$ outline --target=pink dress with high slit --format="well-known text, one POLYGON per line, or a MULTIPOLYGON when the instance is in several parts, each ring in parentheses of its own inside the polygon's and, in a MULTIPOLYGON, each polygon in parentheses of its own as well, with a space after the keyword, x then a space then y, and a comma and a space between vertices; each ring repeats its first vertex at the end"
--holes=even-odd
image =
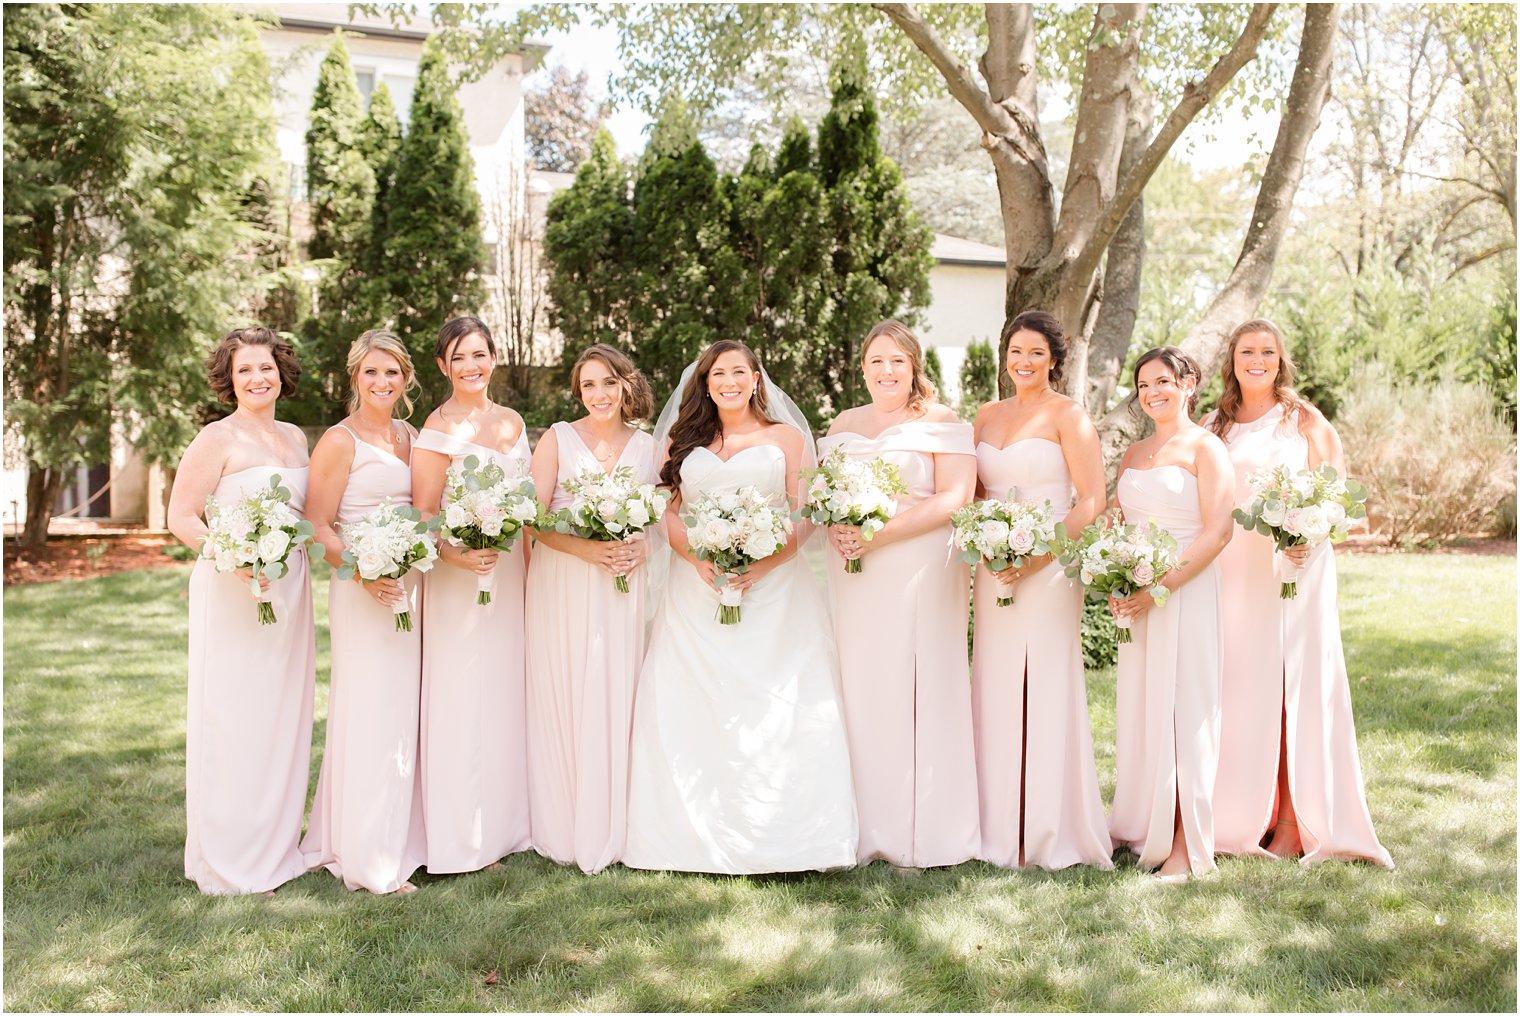
MULTIPOLYGON (((425 865, 431 874, 475 871, 531 845, 527 775, 524 612, 526 534, 498 559, 491 576, 491 603, 477 604, 478 583, 476 573, 441 561, 427 574, 425 586, 419 749, 423 816, 427 847, 425 865)), ((496 461, 510 477, 525 475, 531 457, 525 432, 506 454, 427 428, 418 435, 416 449, 449 455, 451 467, 462 468, 467 457, 496 461)))
MULTIPOLYGON (((1142 868, 1157 868, 1171 853, 1175 816, 1180 813, 1191 871, 1194 875, 1215 871, 1213 799, 1219 758, 1222 625, 1220 613, 1220 578, 1214 562, 1172 593, 1166 605, 1151 608, 1133 622, 1132 643, 1120 645, 1117 676, 1116 785, 1109 830, 1115 843, 1135 850, 1142 868)), ((1144 470, 1129 468, 1119 478, 1116 492, 1127 524, 1143 524, 1148 518, 1173 535, 1182 554, 1203 529, 1197 477, 1178 465, 1166 465, 1144 470)))
MULTIPOLYGON (((1224 662, 1221 750, 1215 797, 1216 851, 1231 854, 1266 854, 1259 844, 1275 820, 1280 747, 1286 722, 1289 782, 1306 864, 1330 858, 1365 859, 1389 868, 1393 862, 1375 834, 1366 804, 1339 627, 1335 555, 1328 543, 1315 548, 1298 580, 1297 598, 1281 600, 1273 543, 1266 535, 1238 529, 1218 560, 1223 587, 1224 662)), ((1307 468, 1309 449, 1296 412, 1285 415, 1280 403, 1258 420, 1232 426, 1225 439, 1236 471, 1236 503, 1243 506, 1251 497, 1247 479, 1252 471, 1281 464, 1296 470, 1307 468)))
MULTIPOLYGON (((334 571, 329 587, 331 674, 325 749, 306 837, 301 844, 308 868, 325 867, 350 889, 384 893, 397 890, 426 859, 417 750, 423 624, 421 587, 423 576, 411 571, 402 580, 410 601, 414 631, 396 631, 394 612, 374 599, 357 580, 340 580, 334 571)), ((385 501, 411 504, 410 464, 348 432, 354 437, 354 456, 336 517, 338 526, 357 522, 385 501)))
MULTIPOLYGON (((185 873, 205 894, 226 895, 268 891, 306 872, 299 845, 309 774, 315 670, 313 607, 305 548, 289 555, 287 575, 271 581, 269 597, 278 618, 274 625, 259 625, 255 602, 246 582, 232 574, 218 573, 209 559, 196 560, 189 583, 189 671, 186 738, 186 814, 185 873)), ((304 504, 308 467, 255 466, 222 476, 212 495, 224 507, 265 487, 276 473, 292 495, 291 505, 298 513, 304 504)))
MULTIPOLYGON (((966 652, 968 567, 957 559, 948 522, 911 539, 891 544, 863 556, 861 573, 845 574, 841 557, 829 551, 827 569, 840 667, 843 706, 859 820, 858 862, 882 859, 905 868, 954 865, 974 857, 980 842, 970 688, 966 652)), ((819 442, 819 455, 841 446, 851 457, 882 458, 895 466, 908 490, 897 498, 897 511, 904 512, 935 493, 935 455, 974 455, 969 424, 912 421, 891 427, 872 440, 847 431, 819 442)))
MULTIPOLYGON (((528 579, 528 765, 534 849, 547 858, 594 873, 621 858, 626 835, 629 756, 635 689, 644 651, 648 567, 639 567, 628 575, 629 593, 617 592, 612 576, 600 568, 541 543, 536 545, 528 579)), ((565 485, 586 470, 603 468, 570 424, 561 421, 553 425, 558 447, 558 477, 548 505, 557 512, 573 500, 565 485)), ((634 432, 613 468, 629 466, 638 482, 657 484, 656 447, 651 434, 634 432)))
MULTIPOLYGON (((981 823, 980 859, 1004 867, 1019 867, 1021 844, 1024 864, 1053 870, 1079 864, 1111 869, 1111 849, 1094 762, 1080 635, 1084 589, 1054 561, 1013 585, 1014 604, 1001 608, 995 600, 1007 589, 984 566, 976 568, 972 684, 981 823)), ((1059 442, 1029 437, 1000 449, 983 442, 977 448, 978 476, 988 497, 1039 503, 1049 500, 1057 522, 1065 518, 1073 500, 1073 486, 1059 442)))

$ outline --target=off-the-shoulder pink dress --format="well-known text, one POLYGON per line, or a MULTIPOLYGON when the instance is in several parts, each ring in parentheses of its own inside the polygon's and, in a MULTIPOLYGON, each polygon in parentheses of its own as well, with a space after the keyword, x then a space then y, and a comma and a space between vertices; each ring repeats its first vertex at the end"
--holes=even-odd
MULTIPOLYGON (((1120 645, 1117 680, 1116 786, 1109 831, 1115 843, 1132 847, 1144 868, 1158 867, 1171 853, 1176 815, 1180 812, 1191 872, 1199 875, 1215 870, 1213 798, 1219 758, 1221 659, 1220 583, 1217 565, 1212 563, 1172 593, 1166 605, 1151 608, 1133 622, 1132 643, 1120 645)), ((1116 487, 1126 523, 1143 524, 1148 518, 1172 535, 1183 553, 1203 529, 1197 477, 1180 466, 1167 465, 1143 470, 1125 469, 1116 487)))
MULTIPOLYGON (((569 554, 538 543, 528 576, 528 718, 529 778, 534 848, 545 857, 594 873, 621 858, 626 835, 629 755, 635 688, 644 653, 647 567, 636 568, 628 577, 629 593, 617 592, 612 575, 569 554)), ((558 448, 558 476, 548 506, 557 512, 573 500, 565 485, 586 470, 603 468, 570 424, 561 421, 553 426, 558 448)), ((613 469, 628 466, 640 483, 658 482, 655 441, 648 433, 633 433, 613 469)))
MULTIPOLYGON (((1391 858, 1376 836, 1366 803, 1339 627, 1335 555, 1328 543, 1315 548, 1297 582, 1297 598, 1281 600, 1273 543, 1266 535, 1238 529, 1218 560, 1223 590, 1224 658, 1221 752, 1215 795, 1216 851, 1234 854, 1263 854, 1260 842, 1275 818, 1279 754, 1286 722, 1289 782, 1306 864, 1330 858, 1363 859, 1392 868, 1391 858)), ((1236 503, 1243 505, 1252 497, 1246 480, 1252 471, 1281 464, 1296 470, 1308 468, 1308 449, 1296 412, 1285 415, 1280 403, 1257 421, 1232 426, 1225 439, 1236 471, 1236 503)))
MULTIPOLYGON (((863 557, 861 573, 845 574, 842 557, 830 550, 827 569, 860 831, 858 858, 862 864, 879 858, 903 867, 956 865, 975 856, 979 845, 977 787, 966 642, 969 571, 952 546, 949 522, 914 538, 885 546, 863 557)), ((828 437, 819 443, 819 455, 841 447, 853 458, 882 458, 896 467, 908 490, 897 498, 897 511, 906 511, 935 493, 935 455, 974 455, 971 425, 955 422, 910 422, 890 427, 872 440, 849 431, 828 437)))
MULTIPOLYGON (((398 889, 425 860, 417 749, 422 629, 422 576, 412 571, 402 580, 409 596, 415 631, 396 632, 394 612, 374 599, 356 580, 330 579, 331 676, 325 750, 308 828, 302 847, 309 868, 325 867, 349 887, 383 894, 398 889)), ((339 526, 359 521, 384 501, 411 504, 410 464, 348 432, 354 437, 354 455, 336 519, 339 526)))
MULTIPOLYGON (((1008 868, 1026 865, 1055 870, 1079 863, 1110 869, 1111 849, 1096 772, 1086 694, 1080 634, 1084 589, 1054 561, 1013 585, 1013 605, 996 605, 1006 589, 984 566, 976 569, 972 680, 981 811, 981 859, 1008 868)), ((1073 486, 1059 442, 1029 437, 999 449, 984 442, 977 447, 978 475, 988 497, 1040 503, 1050 501, 1055 520, 1063 521, 1073 502, 1073 486)))
MULTIPOLYGON (((531 846, 527 776, 524 613, 525 533, 508 552, 499 556, 493 572, 490 604, 477 605, 478 579, 473 572, 440 560, 426 577, 419 752, 428 871, 433 874, 474 871, 531 846)), ((506 454, 438 431, 423 429, 415 448, 450 456, 450 466, 461 467, 467 457, 496 461, 510 477, 525 475, 531 457, 525 433, 506 454)))
MULTIPOLYGON (((197 560, 189 584, 189 669, 186 741, 186 816, 185 873, 204 893, 217 895, 267 892, 306 871, 299 845, 309 774, 315 670, 313 607, 305 548, 289 555, 287 575, 271 582, 269 597, 277 616, 276 625, 259 625, 255 601, 246 583, 235 575, 218 573, 209 559, 197 560)), ((223 476, 212 494, 224 507, 267 486, 275 474, 292 494, 291 506, 299 513, 305 501, 308 467, 256 466, 223 476)))

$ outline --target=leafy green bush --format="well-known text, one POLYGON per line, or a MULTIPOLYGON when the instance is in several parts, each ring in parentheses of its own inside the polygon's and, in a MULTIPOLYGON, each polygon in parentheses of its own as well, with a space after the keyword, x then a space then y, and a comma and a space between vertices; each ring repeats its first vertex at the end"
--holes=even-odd
POLYGON ((974 340, 967 345, 960 371, 960 411, 963 417, 972 418, 983 404, 996 398, 998 368, 996 354, 990 342, 983 340, 974 340))
POLYGON ((1105 602, 1085 602, 1081 627, 1081 640, 1084 665, 1088 670, 1110 667, 1116 663, 1118 649, 1117 628, 1105 602))

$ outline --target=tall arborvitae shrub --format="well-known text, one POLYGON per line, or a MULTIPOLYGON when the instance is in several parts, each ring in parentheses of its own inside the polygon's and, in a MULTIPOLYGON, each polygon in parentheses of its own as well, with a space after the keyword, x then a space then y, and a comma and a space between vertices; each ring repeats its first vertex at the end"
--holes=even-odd
POLYGON ((359 138, 359 148, 374 174, 375 196, 372 208, 369 233, 363 248, 356 256, 364 275, 359 295, 357 315, 365 322, 364 328, 386 326, 393 324, 394 302, 385 269, 385 245, 388 234, 388 213, 403 131, 388 87, 382 82, 371 95, 368 112, 362 123, 359 138))
POLYGON ((996 398, 997 374, 997 359, 992 344, 985 340, 973 340, 966 348, 960 371, 960 404, 961 414, 968 419, 973 418, 982 405, 996 398))
POLYGON ((934 386, 940 401, 946 401, 948 397, 944 381, 942 362, 937 347, 930 345, 924 349, 924 366, 926 375, 934 386))
POLYGON ((413 356, 422 388, 421 407, 431 406, 447 396, 448 385, 434 364, 433 347, 438 328, 450 317, 462 313, 477 313, 484 294, 480 273, 487 263, 482 233, 482 210, 462 115, 443 49, 434 39, 425 45, 412 101, 408 129, 398 151, 395 174, 386 199, 383 277, 395 308, 395 327, 413 356))

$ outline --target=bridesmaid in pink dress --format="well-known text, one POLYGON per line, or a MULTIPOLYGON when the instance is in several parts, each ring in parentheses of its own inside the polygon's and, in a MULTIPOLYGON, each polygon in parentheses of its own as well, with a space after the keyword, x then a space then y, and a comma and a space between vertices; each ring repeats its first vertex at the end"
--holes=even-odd
POLYGON ((840 666, 843 707, 859 816, 859 863, 881 858, 896 866, 917 868, 958 864, 975 856, 980 842, 966 644, 968 570, 951 549, 949 516, 971 498, 975 467, 971 428, 935 400, 916 337, 901 322, 886 320, 874 327, 863 342, 862 363, 872 403, 841 413, 818 448, 820 456, 839 446, 856 458, 882 458, 897 467, 908 491, 897 499, 897 514, 869 541, 862 541, 858 526, 832 526, 828 535, 835 551, 827 568, 840 666), (860 558, 862 572, 846 574, 843 559, 860 558))
MULTIPOLYGON (((1111 869, 1111 848, 1096 773, 1086 695, 1080 634, 1084 590, 1047 557, 995 574, 982 565, 976 569, 972 688, 981 820, 980 858, 1008 869, 1028 865, 1054 870, 1081 863, 1111 869), (1014 594, 1013 605, 998 607, 996 597, 1014 594)), ((1081 404, 1055 391, 1067 351, 1067 339, 1058 321, 1047 312, 1029 311, 1010 321, 1006 368, 1015 388, 1013 397, 985 405, 976 418, 978 485, 986 497, 1052 504, 1055 518, 1075 534, 1094 520, 1106 505, 1102 458, 1097 434, 1081 404)))
POLYGON ((1133 643, 1120 645, 1117 680, 1117 780, 1109 831, 1114 841, 1138 852, 1141 868, 1160 868, 1161 877, 1172 882, 1214 871, 1213 796, 1219 756, 1221 657, 1220 581, 1214 560, 1231 538, 1234 476, 1223 442, 1190 419, 1201 374, 1195 362, 1173 346, 1142 353, 1136 365, 1134 398, 1155 424, 1155 434, 1131 446, 1122 458, 1116 493, 1126 523, 1153 521, 1178 541, 1180 566, 1162 578, 1171 598, 1158 608, 1149 589, 1109 603, 1115 616, 1131 618, 1133 643))
MULTIPOLYGON (((528 581, 528 763, 534 849, 547 858, 594 874, 621 857, 626 836, 629 756, 635 685, 644 653, 647 539, 643 536, 622 542, 600 542, 548 531, 538 533, 528 581), (617 592, 613 579, 628 575, 629 593, 617 592)), ((608 473, 627 466, 638 482, 658 484, 655 439, 633 425, 652 411, 650 387, 631 361, 615 347, 597 343, 583 352, 571 370, 571 389, 587 410, 577 422, 556 422, 541 438, 533 455, 533 477, 540 496, 554 512, 571 504, 565 483, 592 469, 608 473)))
MULTIPOLYGON (((207 895, 269 892, 307 870, 298 843, 308 781, 315 671, 313 611, 305 549, 298 549, 287 558, 289 572, 277 580, 260 577, 260 587, 274 606, 278 623, 260 626, 247 572, 221 574, 204 558, 195 563, 189 585, 189 672, 186 741, 186 817, 185 874, 207 895)), ((206 426, 192 441, 178 467, 168 509, 169 529, 188 547, 198 550, 208 530, 203 517, 208 494, 225 506, 266 486, 276 474, 292 495, 291 506, 299 512, 306 497, 307 442, 299 427, 275 420, 276 400, 293 394, 300 370, 290 345, 266 327, 235 330, 223 338, 207 360, 209 380, 220 401, 237 403, 232 415, 206 426)))
MULTIPOLYGON (((422 808, 427 844, 426 866, 430 874, 469 872, 495 865, 502 856, 530 848, 524 684, 525 646, 523 631, 526 541, 523 536, 507 554, 440 544, 440 562, 425 582, 421 702, 420 757, 422 808), (491 603, 477 605, 478 576, 490 577, 491 603)), ((439 513, 448 467, 462 467, 466 457, 497 461, 510 477, 527 474, 529 447, 521 415, 490 400, 489 386, 497 355, 488 327, 475 317, 459 316, 443 324, 437 342, 435 359, 452 386, 452 395, 430 415, 418 437, 412 459, 413 501, 426 518, 439 513)))
MULTIPOLYGON (((324 866, 349 888, 381 893, 416 891, 409 878, 425 858, 417 756, 421 632, 396 632, 393 606, 407 599, 415 621, 423 621, 419 574, 411 572, 401 580, 330 579, 331 676, 325 749, 307 834, 302 844, 308 868, 324 866)), ((411 504, 410 456, 416 432, 392 416, 399 400, 410 415, 409 389, 416 385, 411 360, 400 340, 388 331, 372 330, 361 335, 349 349, 350 415, 323 435, 312 453, 308 513, 330 565, 340 565, 343 544, 337 528, 360 520, 385 501, 411 504)))
MULTIPOLYGON (((1223 583, 1224 663, 1222 746, 1216 789, 1216 851, 1234 854, 1261 854, 1263 836, 1272 833, 1265 850, 1282 858, 1302 854, 1305 865, 1329 858, 1364 859, 1392 868, 1392 859, 1376 837, 1366 804, 1339 628, 1334 545, 1294 548, 1285 554, 1301 568, 1296 599, 1281 600, 1273 542, 1262 534, 1238 532, 1218 561, 1223 583)), ((1252 471, 1280 464, 1299 470, 1327 463, 1346 476, 1340 439, 1328 420, 1292 391, 1293 367, 1279 329, 1269 321, 1256 318, 1235 328, 1223 370, 1224 390, 1218 411, 1205 423, 1226 442, 1236 473, 1236 504, 1250 500, 1247 478, 1252 471)))

